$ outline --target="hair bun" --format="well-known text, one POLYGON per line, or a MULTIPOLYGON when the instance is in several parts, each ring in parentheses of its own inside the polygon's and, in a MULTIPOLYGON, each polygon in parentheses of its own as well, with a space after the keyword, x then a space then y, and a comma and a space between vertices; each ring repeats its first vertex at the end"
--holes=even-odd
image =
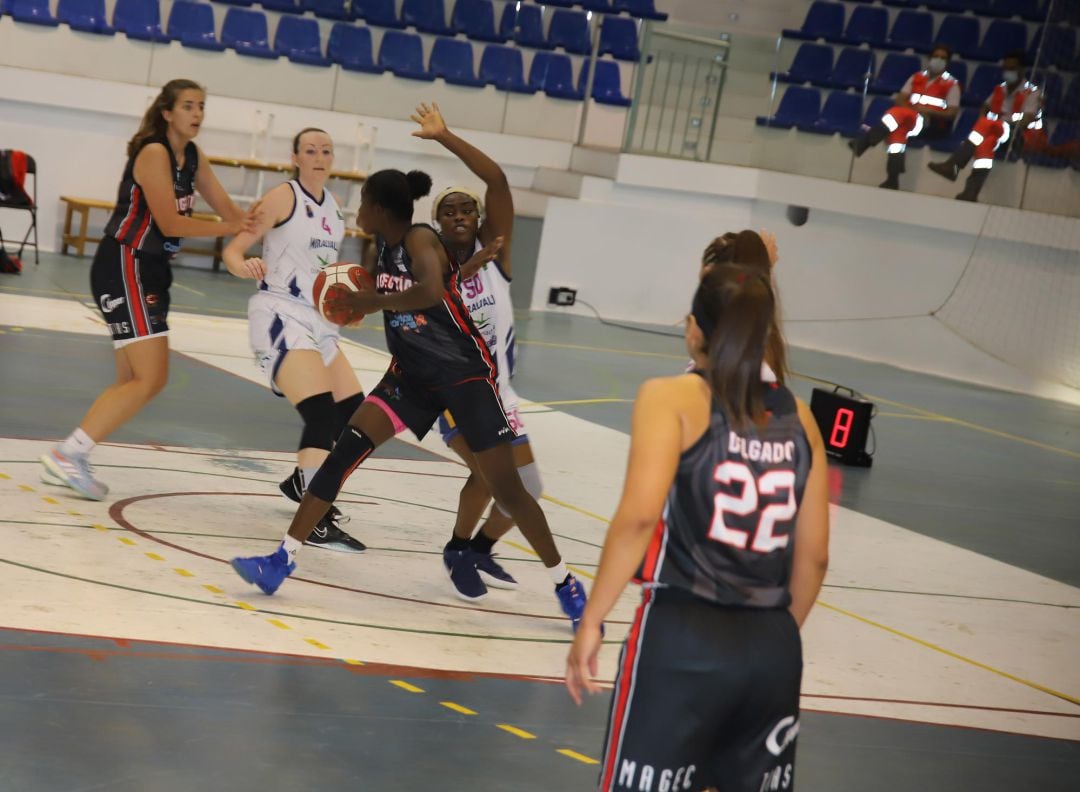
POLYGON ((412 170, 406 174, 406 180, 409 186, 410 192, 414 201, 429 194, 432 187, 432 179, 427 173, 417 170, 412 170))

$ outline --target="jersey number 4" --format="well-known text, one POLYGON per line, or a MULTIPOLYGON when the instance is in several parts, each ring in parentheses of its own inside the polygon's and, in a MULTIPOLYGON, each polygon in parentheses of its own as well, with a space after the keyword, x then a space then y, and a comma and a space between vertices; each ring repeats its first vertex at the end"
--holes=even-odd
POLYGON ((714 475, 715 481, 735 491, 742 487, 738 495, 721 492, 714 497, 715 510, 709 534, 710 539, 741 549, 762 553, 768 553, 788 546, 789 535, 773 535, 777 523, 790 521, 798 511, 795 496, 795 473, 790 470, 770 470, 756 478, 745 462, 726 461, 717 466, 714 475), (785 502, 771 503, 759 509, 759 495, 770 496, 781 495, 786 490, 785 502), (757 514, 757 523, 752 530, 744 530, 750 527, 746 518, 757 514))

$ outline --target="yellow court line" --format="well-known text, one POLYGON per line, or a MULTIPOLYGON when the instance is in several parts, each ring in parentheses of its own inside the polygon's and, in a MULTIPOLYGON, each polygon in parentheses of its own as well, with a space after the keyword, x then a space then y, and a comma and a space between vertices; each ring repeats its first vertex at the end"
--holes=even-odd
POLYGON ((880 417, 899 418, 917 420, 948 422, 952 422, 952 420, 943 416, 923 415, 907 413, 883 412, 877 412, 874 417, 880 417))
POLYGON ((312 638, 305 638, 304 640, 311 645, 319 649, 325 650, 329 650, 330 647, 321 642, 316 639, 312 638))
POLYGON ((10 480, 11 477, 8 474, 0 473, 0 479, 5 480, 10 480))
POLYGON ((234 601, 234 604, 239 608, 249 611, 257 611, 257 608, 243 601, 234 601))
POLYGON ((561 748, 556 750, 558 753, 588 765, 594 765, 599 764, 599 760, 594 759, 570 749, 565 748, 561 748))
POLYGON ((268 623, 281 629, 290 631, 291 627, 285 623, 277 619, 267 619, 268 623))
POLYGON ((156 561, 164 561, 165 559, 161 556, 155 553, 150 552, 146 552, 145 555, 149 558, 156 561))
POLYGON ((508 724, 496 724, 497 728, 501 729, 511 734, 523 739, 536 739, 536 735, 508 724))
MULTIPOLYGON (((538 554, 530 548, 524 546, 510 540, 503 540, 504 543, 530 555, 538 558, 538 554)), ((567 569, 591 580, 595 579, 595 575, 578 567, 568 564, 567 569)))
POLYGON ((611 403, 629 403, 633 401, 632 399, 618 398, 591 398, 587 399, 530 402, 525 406, 550 406, 577 405, 602 404, 611 403))
POLYGON ((54 505, 59 505, 59 501, 51 497, 47 496, 43 496, 42 499, 45 503, 48 503, 54 505))
POLYGON ((187 570, 182 568, 174 568, 174 571, 179 575, 183 577, 194 577, 194 574, 187 570))
POLYGON ((96 530, 103 532, 108 532, 109 529, 105 526, 100 524, 93 524, 92 527, 96 530))
POLYGON ((448 701, 443 701, 439 704, 449 709, 464 715, 477 715, 477 712, 461 705, 448 701))
POLYGON ((19 489, 26 492, 35 492, 34 488, 28 485, 24 484, 19 484, 19 489))
POLYGON ((208 296, 205 293, 190 287, 184 285, 184 284, 174 281, 172 284, 173 287, 181 289, 195 294, 204 297, 208 296))
POLYGON ((343 662, 349 665, 360 666, 364 665, 364 663, 358 660, 349 658, 343 658, 343 662))
POLYGON ((134 546, 136 543, 129 538, 125 537, 118 537, 119 541, 129 546, 134 546))
POLYGON ((883 630, 950 657, 1063 700, 1080 705, 1080 699, 1074 697, 1021 677, 1017 676, 949 650, 945 648, 846 610, 818 600, 818 604, 825 608, 883 630))
POLYGON ((223 590, 213 585, 209 584, 203 584, 203 588, 204 588, 212 593, 217 594, 224 594, 223 590))
POLYGON ((423 693, 425 690, 402 680, 388 680, 390 684, 412 693, 423 693))
POLYGON ((72 516, 84 516, 78 511, 73 509, 69 509, 68 508, 67 513, 72 516))
POLYGON ((525 340, 518 338, 514 343, 524 345, 532 345, 551 348, 571 349, 585 351, 604 352, 634 356, 655 357, 685 361, 688 356, 667 353, 600 347, 588 345, 569 344, 531 340, 525 340))
POLYGON ((606 524, 610 522, 610 520, 596 513, 574 505, 556 498, 547 494, 542 494, 542 498, 564 508, 566 508, 602 522, 606 524))

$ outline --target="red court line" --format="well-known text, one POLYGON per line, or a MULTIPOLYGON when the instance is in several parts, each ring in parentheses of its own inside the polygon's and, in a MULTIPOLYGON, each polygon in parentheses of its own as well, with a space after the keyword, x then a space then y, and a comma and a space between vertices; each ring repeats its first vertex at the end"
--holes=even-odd
MULTIPOLYGON (((126 519, 123 512, 127 506, 143 501, 170 497, 207 496, 279 497, 269 493, 191 491, 187 492, 157 493, 135 496, 115 502, 109 506, 109 515, 118 525, 147 540, 189 555, 228 565, 227 560, 179 545, 142 530, 126 519)), ((366 595, 389 600, 451 609, 552 621, 564 621, 566 617, 562 615, 531 614, 518 611, 493 609, 407 597, 351 587, 292 575, 292 580, 341 591, 366 595)), ((608 624, 624 624, 629 623, 624 621, 608 620, 608 624)))

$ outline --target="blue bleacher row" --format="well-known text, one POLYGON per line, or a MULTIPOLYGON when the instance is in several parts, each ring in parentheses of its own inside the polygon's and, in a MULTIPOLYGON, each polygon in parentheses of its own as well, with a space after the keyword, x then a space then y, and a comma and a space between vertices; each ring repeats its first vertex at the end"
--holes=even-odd
MULTIPOLYGON (((833 46, 818 44, 800 44, 788 71, 769 75, 784 83, 809 84, 822 88, 862 90, 865 84, 869 93, 880 95, 896 94, 911 75, 923 67, 919 56, 897 53, 886 54, 878 67, 876 53, 862 48, 843 48, 834 60, 833 46)), ((1044 91, 1044 112, 1051 117, 1080 118, 1080 75, 1071 78, 1056 71, 1041 69, 1031 73, 1031 78, 1044 91), (1071 79, 1071 85, 1066 89, 1066 83, 1071 79)), ((962 61, 952 61, 947 70, 958 79, 963 89, 962 106, 981 107, 992 91, 1002 80, 1000 64, 977 64, 969 82, 968 64, 962 61)))
MULTIPOLYGON (((783 129, 795 128, 803 132, 822 135, 839 134, 844 137, 855 137, 863 127, 875 125, 894 103, 892 97, 875 97, 869 100, 864 113, 862 94, 838 91, 830 92, 823 105, 819 89, 791 85, 786 90, 772 117, 759 116, 756 120, 757 125, 783 129)), ((916 137, 908 140, 909 148, 918 148, 925 145, 936 151, 950 153, 967 137, 981 112, 974 108, 966 108, 958 115, 951 134, 945 138, 928 142, 916 137)), ((1080 138, 1080 120, 1062 120, 1056 122, 1049 134, 1050 145, 1057 145, 1080 138)), ((1023 158, 1031 164, 1054 168, 1063 168, 1068 165, 1061 160, 1038 154, 1026 153, 1023 158)), ((1003 146, 996 153, 999 158, 1006 156, 1007 147, 1003 146)))
POLYGON ((1080 24, 1080 7, 1068 0, 847 0, 854 3, 872 4, 879 3, 886 6, 902 8, 924 7, 930 10, 956 13, 969 12, 982 16, 1003 18, 1016 17, 1035 22, 1044 21, 1049 13, 1053 22, 1063 21, 1080 24))
MULTIPOLYGON (((542 6, 506 3, 496 30, 493 0, 457 0, 448 25, 443 0, 404 0, 400 17, 395 12, 395 0, 262 0, 260 5, 267 10, 301 14, 310 9, 316 16, 344 21, 361 19, 371 25, 393 29, 415 28, 419 32, 450 36, 460 33, 478 41, 504 43, 512 40, 521 45, 541 49, 561 48, 576 54, 589 54, 592 48, 590 17, 586 13, 564 9, 553 11, 546 35, 542 6)), ((123 3, 124 9, 109 25, 103 3, 96 0, 60 0, 56 18, 50 13, 48 0, 0 0, 0 11, 6 11, 19 21, 48 25, 64 22, 74 29, 101 34, 110 34, 118 29, 132 37, 161 41, 179 37, 172 33, 173 18, 170 13, 169 34, 161 34, 158 0, 142 0, 137 3, 123 3)), ((638 24, 635 19, 606 15, 602 19, 599 53, 630 61, 638 61, 638 24)), ((651 9, 653 0, 615 0, 640 6, 642 10, 651 9)), ((217 0, 234 6, 252 6, 254 0, 217 0)), ((176 22, 183 28, 189 22, 199 25, 204 19, 189 16, 176 22)), ((202 38, 202 28, 196 28, 194 38, 202 38)), ((179 39, 187 44, 182 30, 179 39)), ((247 13, 263 14, 253 10, 247 13)))
MULTIPOLYGON (((925 53, 936 43, 948 44, 955 54, 967 60, 997 61, 1012 50, 1026 50, 1031 63, 1038 55, 1039 65, 1052 65, 1064 70, 1080 70, 1080 55, 1077 51, 1077 33, 1074 25, 1053 23, 1041 26, 1029 41, 1027 24, 1021 20, 990 18, 995 10, 1007 10, 1032 21, 1044 21, 1038 14, 1043 7, 1040 0, 975 1, 919 3, 890 0, 889 5, 926 5, 935 10, 954 11, 974 11, 976 14, 948 14, 934 31, 934 16, 928 12, 905 9, 898 12, 890 28, 888 11, 882 7, 862 5, 853 9, 845 24, 845 5, 827 0, 816 0, 810 5, 802 27, 783 31, 784 37, 811 40, 823 39, 831 43, 868 46, 874 49, 909 50, 925 53), (980 35, 980 26, 984 21, 985 29, 980 35)), ((1054 6, 1080 8, 1080 1, 1060 0, 1054 6)))
MULTIPOLYGON (((231 48, 241 55, 270 59, 285 57, 296 63, 319 66, 339 65, 348 70, 378 74, 388 71, 399 77, 428 81, 440 78, 451 84, 479 87, 490 84, 501 90, 527 94, 541 92, 560 99, 583 100, 589 75, 588 63, 581 68, 577 82, 573 80, 572 62, 567 55, 543 51, 535 52, 526 81, 521 49, 493 44, 483 47, 478 75, 474 72, 472 45, 466 40, 436 38, 427 66, 424 62, 421 36, 393 29, 385 31, 375 59, 370 29, 341 20, 333 25, 324 57, 317 20, 303 17, 281 16, 272 45, 268 40, 267 18, 262 12, 232 7, 226 11, 220 43, 216 38, 213 8, 205 3, 177 0, 172 5, 166 33, 161 30, 158 3, 141 0, 117 0, 112 25, 107 25, 103 0, 59 0, 56 18, 48 14, 48 0, 0 0, 0 13, 10 13, 18 21, 52 25, 64 23, 77 30, 106 35, 121 31, 131 38, 156 42, 179 41, 183 46, 215 51, 231 48)), ((591 97, 600 103, 628 107, 631 101, 622 94, 619 64, 599 59, 591 97)), ((490 10, 490 0, 458 0, 458 6, 487 2, 490 10)), ((634 22, 606 16, 601 32, 612 22, 634 22)))

